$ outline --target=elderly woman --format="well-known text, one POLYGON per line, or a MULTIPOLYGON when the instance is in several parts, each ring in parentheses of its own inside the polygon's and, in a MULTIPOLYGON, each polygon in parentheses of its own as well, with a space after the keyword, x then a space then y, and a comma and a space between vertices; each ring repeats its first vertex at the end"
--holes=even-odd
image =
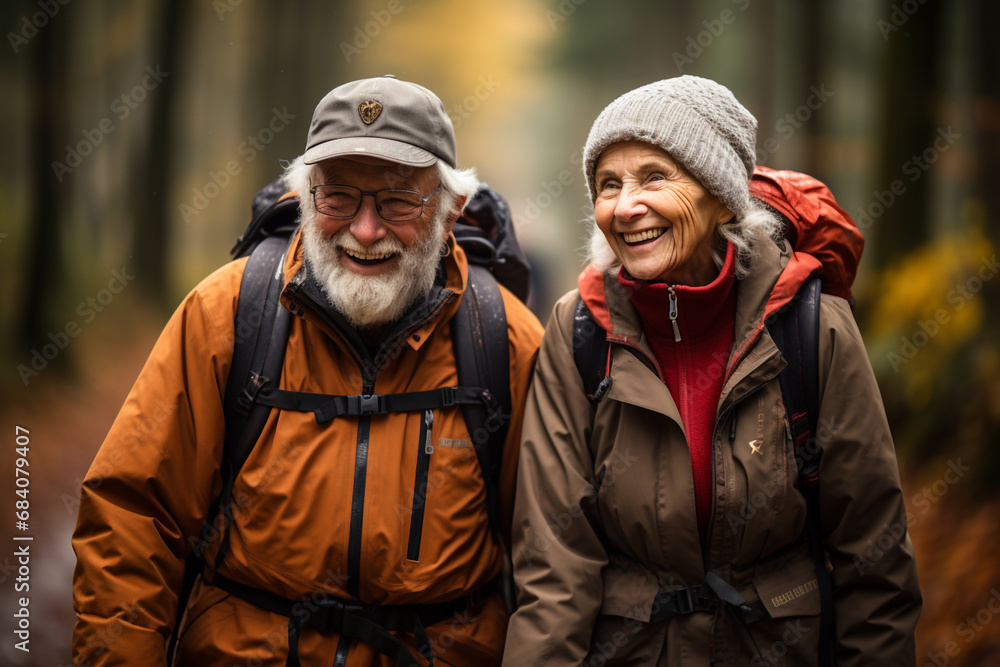
POLYGON ((877 386, 847 300, 823 293, 819 306, 817 438, 820 448, 817 536, 823 543, 820 564, 830 572, 833 628, 821 627, 821 590, 791 433, 779 377, 786 364, 769 329, 778 295, 794 294, 815 261, 792 251, 774 211, 750 195, 749 182, 754 169, 756 120, 725 87, 703 78, 684 76, 639 87, 611 103, 595 121, 584 148, 584 168, 596 222, 590 265, 579 278, 579 289, 560 299, 548 324, 526 409, 514 521, 513 555, 520 602, 508 630, 504 665, 816 665, 914 665, 913 631, 920 609, 920 597, 893 445, 877 386), (580 318, 598 323, 606 357, 596 361, 607 378, 589 398, 580 371, 580 318))

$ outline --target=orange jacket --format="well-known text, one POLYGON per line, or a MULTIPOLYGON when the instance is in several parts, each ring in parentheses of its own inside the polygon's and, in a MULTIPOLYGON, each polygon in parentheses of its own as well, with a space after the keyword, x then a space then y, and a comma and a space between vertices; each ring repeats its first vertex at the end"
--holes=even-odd
MULTIPOLYGON (((311 413, 272 410, 261 437, 241 471, 233 491, 235 515, 229 550, 219 572, 230 578, 295 600, 327 594, 347 599, 349 577, 356 576, 359 599, 372 604, 432 603, 454 600, 482 588, 499 574, 504 556, 488 527, 484 483, 461 410, 458 406, 435 410, 429 473, 418 560, 407 559, 421 413, 395 413, 372 418, 367 446, 359 445, 359 419, 346 417, 320 427, 311 413), (361 521, 352 542, 352 515, 361 521)), ((222 402, 237 330, 234 321, 244 259, 217 270, 188 295, 165 327, 85 479, 73 544, 78 560, 74 576, 74 605, 77 615, 73 644, 75 665, 166 665, 164 640, 172 631, 186 554, 201 531, 210 503, 219 493, 224 421, 222 402)), ((288 618, 267 612, 199 580, 193 592, 182 625, 177 665, 285 664, 288 618)), ((360 394, 362 371, 349 338, 295 287, 303 269, 301 243, 296 237, 286 257, 282 302, 294 315, 279 388, 329 394, 360 394)), ((391 349, 375 379, 375 393, 400 393, 458 385, 449 321, 456 311, 468 278, 466 257, 451 237, 452 255, 444 260, 448 279, 437 307, 391 349)), ((502 290, 508 321, 513 412, 504 452, 499 499, 503 532, 508 535, 524 399, 542 331, 537 319, 509 292, 502 290)), ((508 621, 499 595, 492 595, 460 617, 427 628, 437 664, 472 665, 498 663, 508 621)), ((303 664, 329 664, 349 650, 347 665, 390 664, 365 644, 305 629, 298 643, 303 664)), ((219 541, 208 546, 206 561, 213 564, 219 541)))

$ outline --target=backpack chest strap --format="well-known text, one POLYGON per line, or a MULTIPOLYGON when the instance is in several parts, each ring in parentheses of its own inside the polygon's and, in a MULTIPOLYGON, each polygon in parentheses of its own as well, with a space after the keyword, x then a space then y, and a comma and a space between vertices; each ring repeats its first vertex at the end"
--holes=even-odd
POLYGON ((497 589, 497 581, 492 582, 468 595, 447 602, 403 605, 374 605, 355 600, 340 598, 324 593, 297 600, 289 599, 269 591, 240 583, 215 572, 211 584, 247 602, 273 613, 288 617, 289 651, 286 663, 289 667, 299 667, 298 640, 303 628, 309 627, 323 634, 334 633, 366 642, 378 652, 391 658, 396 667, 415 667, 419 664, 406 645, 392 633, 404 632, 413 634, 419 653, 433 666, 433 647, 426 634, 427 627, 451 618, 463 618, 467 611, 478 606, 497 589))
POLYGON ((436 409, 458 405, 483 405, 491 412, 500 410, 499 405, 487 389, 480 387, 455 386, 424 391, 390 394, 358 395, 330 395, 326 394, 288 391, 267 387, 261 388, 254 399, 259 404, 280 409, 314 413, 318 424, 326 424, 339 417, 348 416, 352 417, 436 409))

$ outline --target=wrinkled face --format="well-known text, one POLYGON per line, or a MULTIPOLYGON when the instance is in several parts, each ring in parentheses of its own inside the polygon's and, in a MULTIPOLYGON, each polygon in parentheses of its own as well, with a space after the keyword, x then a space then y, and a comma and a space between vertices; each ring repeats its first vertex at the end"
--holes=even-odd
MULTIPOLYGON (((354 216, 346 219, 332 217, 313 210, 303 216, 303 240, 305 257, 331 302, 355 326, 364 327, 394 322, 414 300, 429 291, 433 283, 441 247, 450 229, 450 215, 438 209, 440 191, 425 203, 420 217, 406 221, 386 221, 378 214, 373 196, 363 195, 360 208, 354 216)), ((373 158, 333 158, 318 165, 321 176, 314 176, 312 185, 348 185, 367 192, 388 189, 414 190, 424 198, 439 185, 435 167, 414 168, 373 158)))
POLYGON ((732 218, 733 214, 665 152, 659 147, 640 141, 614 143, 601 154, 595 169, 596 202, 595 213, 596 222, 619 260, 633 277, 643 280, 658 280, 673 284, 706 285, 719 275, 711 254, 718 224, 732 218))

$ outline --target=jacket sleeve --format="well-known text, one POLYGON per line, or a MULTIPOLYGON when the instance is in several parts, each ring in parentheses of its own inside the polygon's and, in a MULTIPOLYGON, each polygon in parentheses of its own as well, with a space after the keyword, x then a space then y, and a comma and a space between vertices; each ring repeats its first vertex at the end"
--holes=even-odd
POLYGON ((558 303, 544 335, 525 409, 513 527, 513 559, 520 603, 510 622, 504 656, 504 665, 578 665, 588 652, 592 632, 602 601, 602 570, 608 559, 596 529, 594 488, 587 480, 593 476, 594 463, 587 444, 593 416, 572 356, 572 311, 576 298, 566 297, 558 303))
POLYGON ((846 667, 875 664, 912 666, 915 662, 914 631, 921 605, 913 548, 908 535, 906 515, 894 448, 881 397, 862 339, 846 300, 822 295, 820 325, 820 405, 816 437, 822 451, 819 488, 821 521, 833 570, 837 664, 846 667))
POLYGON ((166 325, 84 479, 73 545, 77 558, 73 585, 76 620, 73 636, 74 665, 165 665, 165 640, 173 629, 178 596, 191 537, 199 535, 211 500, 221 487, 218 475, 224 432, 222 398, 233 346, 233 316, 240 277, 231 264, 209 277, 185 299, 166 325))
POLYGON ((505 310, 508 322, 511 396, 511 416, 504 447, 499 483, 499 505, 501 534, 506 545, 511 545, 511 528, 519 453, 524 414, 524 405, 543 332, 541 325, 533 313, 510 292, 502 288, 505 310))

